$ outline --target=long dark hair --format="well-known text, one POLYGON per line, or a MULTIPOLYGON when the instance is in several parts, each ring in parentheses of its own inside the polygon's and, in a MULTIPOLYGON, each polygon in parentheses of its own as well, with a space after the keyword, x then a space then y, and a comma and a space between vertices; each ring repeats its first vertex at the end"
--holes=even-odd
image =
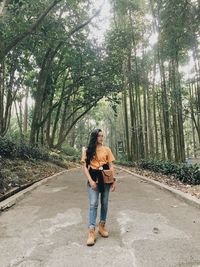
POLYGON ((102 131, 101 129, 96 129, 91 132, 90 137, 89 143, 87 147, 86 154, 86 164, 87 168, 88 166, 90 163, 90 162, 95 155, 96 151, 97 144, 97 140, 99 132, 103 132, 102 131))

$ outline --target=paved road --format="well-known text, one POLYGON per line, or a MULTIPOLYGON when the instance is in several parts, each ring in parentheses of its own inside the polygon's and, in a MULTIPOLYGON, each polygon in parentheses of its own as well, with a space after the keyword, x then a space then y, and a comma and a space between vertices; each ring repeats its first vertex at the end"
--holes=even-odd
POLYGON ((30 192, 24 199, 14 206, 0 215, 0 267, 16 266, 21 267, 66 267, 70 266, 93 267, 97 266, 134 267, 195 267, 200 266, 200 210, 191 206, 176 198, 171 194, 157 188, 153 185, 144 182, 122 171, 118 171, 118 190, 110 195, 108 220, 107 225, 111 235, 107 240, 99 236, 94 247, 86 247, 87 229, 87 210, 88 204, 86 186, 86 179, 81 169, 71 171, 52 180, 30 192))

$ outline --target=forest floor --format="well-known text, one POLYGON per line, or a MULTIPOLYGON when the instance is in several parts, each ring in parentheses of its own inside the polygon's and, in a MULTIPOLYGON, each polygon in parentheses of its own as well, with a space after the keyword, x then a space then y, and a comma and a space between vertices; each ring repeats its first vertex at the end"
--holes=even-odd
POLYGON ((138 174, 148 178, 151 179, 152 179, 161 183, 163 183, 169 186, 179 190, 185 193, 187 193, 199 199, 200 199, 200 185, 193 185, 185 184, 178 180, 172 175, 164 175, 160 173, 156 173, 152 171, 139 168, 140 167, 124 167, 123 165, 123 168, 138 174))
POLYGON ((29 161, 31 160, 11 159, 13 160, 0 157, 0 166, 1 164, 0 173, 0 198, 6 194, 10 193, 10 191, 12 191, 26 184, 32 183, 50 176, 61 171, 72 168, 76 165, 72 162, 68 162, 65 168, 61 167, 54 163, 46 161, 40 160, 35 160, 29 161))

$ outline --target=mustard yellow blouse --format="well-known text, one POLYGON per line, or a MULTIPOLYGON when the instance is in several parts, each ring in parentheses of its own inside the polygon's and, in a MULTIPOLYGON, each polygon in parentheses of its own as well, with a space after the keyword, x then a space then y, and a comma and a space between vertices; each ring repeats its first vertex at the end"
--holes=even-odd
MULTIPOLYGON (((90 165, 89 166, 94 169, 99 169, 99 167, 107 163, 110 163, 115 160, 115 158, 110 148, 106 146, 102 145, 101 146, 97 146, 96 150, 96 154, 94 158, 90 161, 90 165)), ((86 162, 86 150, 85 150, 82 155, 82 157, 81 162, 84 163, 86 162)))

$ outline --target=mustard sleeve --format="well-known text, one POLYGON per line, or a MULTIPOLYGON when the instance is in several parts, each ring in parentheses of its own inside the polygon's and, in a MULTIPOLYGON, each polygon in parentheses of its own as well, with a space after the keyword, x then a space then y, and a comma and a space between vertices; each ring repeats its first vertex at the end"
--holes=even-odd
POLYGON ((115 160, 115 158, 110 148, 108 148, 108 163, 110 163, 115 160))

